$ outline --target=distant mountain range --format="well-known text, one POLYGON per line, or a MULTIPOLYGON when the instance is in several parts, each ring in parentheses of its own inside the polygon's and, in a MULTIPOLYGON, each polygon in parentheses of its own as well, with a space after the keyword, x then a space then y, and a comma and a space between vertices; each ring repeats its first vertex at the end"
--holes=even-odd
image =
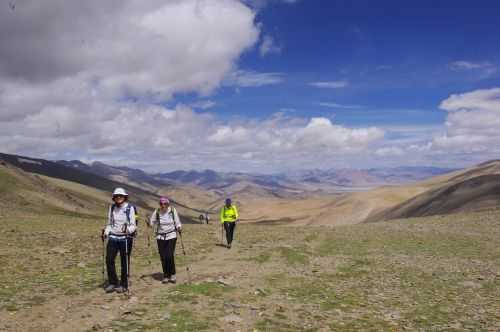
POLYGON ((299 171, 288 174, 275 174, 265 175, 233 172, 229 173, 217 172, 212 170, 196 171, 192 170, 188 171, 181 170, 163 173, 147 173, 138 169, 112 166, 99 162, 87 164, 77 160, 71 161, 58 161, 59 164, 109 178, 116 181, 127 182, 134 185, 151 189, 164 186, 185 185, 195 186, 224 194, 229 194, 240 191, 245 187, 264 190, 273 195, 280 196, 288 196, 303 192, 326 192, 326 193, 362 190, 380 186, 405 184, 452 172, 454 169, 431 167, 408 167, 386 168, 374 168, 363 170, 350 169, 312 170, 299 171))

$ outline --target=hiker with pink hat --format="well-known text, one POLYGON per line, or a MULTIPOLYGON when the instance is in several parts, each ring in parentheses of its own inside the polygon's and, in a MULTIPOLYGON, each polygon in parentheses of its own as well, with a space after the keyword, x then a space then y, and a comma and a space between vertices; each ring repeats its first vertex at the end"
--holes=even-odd
POLYGON ((159 208, 155 209, 151 216, 149 226, 154 228, 156 236, 163 272, 163 278, 162 283, 176 283, 176 270, 174 258, 177 236, 177 232, 181 233, 182 227, 178 214, 175 208, 170 205, 170 200, 166 197, 162 196, 159 200, 159 208))

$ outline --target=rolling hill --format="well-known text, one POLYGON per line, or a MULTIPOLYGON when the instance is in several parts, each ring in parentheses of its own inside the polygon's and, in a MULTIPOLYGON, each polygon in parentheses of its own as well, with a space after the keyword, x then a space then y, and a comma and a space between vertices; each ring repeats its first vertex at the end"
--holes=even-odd
POLYGON ((459 172, 454 173, 446 177, 439 177, 426 183, 431 187, 426 191, 393 207, 387 209, 367 219, 367 221, 378 221, 394 219, 419 217, 448 214, 462 212, 471 212, 489 209, 494 209, 500 207, 500 161, 490 161, 469 169, 459 172))
MULTIPOLYGON (((2 169, 2 186, 3 204, 11 209, 35 208, 34 212, 41 207, 50 209, 59 208, 59 212, 64 211, 74 213, 84 213, 88 209, 102 216, 103 212, 110 202, 110 194, 115 187, 123 187, 129 192, 132 202, 138 206, 142 214, 146 213, 156 207, 159 195, 155 192, 151 192, 128 184, 119 182, 91 173, 46 160, 6 154, 0 154, 0 161, 2 169)), ((199 213, 205 210, 198 210, 178 201, 172 200, 185 222, 196 222, 199 213)))

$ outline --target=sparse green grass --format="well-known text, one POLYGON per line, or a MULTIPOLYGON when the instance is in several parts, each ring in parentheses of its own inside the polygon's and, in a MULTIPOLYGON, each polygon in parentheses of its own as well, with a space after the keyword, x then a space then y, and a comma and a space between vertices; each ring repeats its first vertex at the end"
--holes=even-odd
POLYGON ((282 257, 285 258, 286 262, 291 265, 303 264, 307 264, 309 263, 309 259, 305 253, 305 249, 286 247, 279 247, 278 249, 282 257))
POLYGON ((245 261, 255 262, 261 264, 265 263, 270 261, 272 255, 271 252, 264 252, 259 254, 256 256, 248 257, 241 259, 245 261))
POLYGON ((117 320, 111 323, 111 327, 115 330, 120 331, 172 331, 181 332, 194 331, 192 332, 201 331, 205 331, 209 329, 211 325, 207 322, 197 319, 191 311, 184 309, 172 311, 170 319, 140 319, 134 318, 117 320))
POLYGON ((211 298, 215 298, 222 297, 226 293, 234 290, 234 287, 228 286, 224 286, 218 283, 214 282, 201 282, 203 283, 189 284, 184 284, 176 286, 173 291, 179 292, 180 294, 195 295, 201 295, 206 296, 211 298))

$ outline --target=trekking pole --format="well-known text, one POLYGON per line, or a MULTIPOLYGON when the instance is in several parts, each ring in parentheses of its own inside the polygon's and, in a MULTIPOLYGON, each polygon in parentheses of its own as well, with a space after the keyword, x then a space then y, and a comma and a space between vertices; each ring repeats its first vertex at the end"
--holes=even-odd
POLYGON ((224 225, 225 224, 221 223, 221 246, 225 245, 223 243, 223 239, 224 225))
POLYGON ((105 254, 106 252, 105 239, 104 235, 105 229, 102 229, 101 239, 102 241, 102 277, 103 287, 105 283, 105 254))
POLYGON ((151 258, 152 254, 151 249, 150 232, 150 227, 149 223, 145 220, 146 224, 147 228, 146 226, 147 231, 146 234, 147 238, 148 256, 148 265, 151 265, 151 258))
POLYGON ((125 234, 126 234, 125 239, 125 245, 126 271, 126 294, 127 297, 130 297, 129 282, 129 264, 128 245, 128 231, 126 227, 125 234))
MULTIPOLYGON (((182 232, 179 232, 176 226, 174 225, 176 231, 179 235, 181 244, 181 249, 182 247, 183 254, 186 259, 187 256, 185 250, 185 248, 183 242, 182 236, 182 232)), ((191 284, 191 279, 189 266, 187 262, 186 263, 186 268, 188 279, 188 284, 191 284)))

